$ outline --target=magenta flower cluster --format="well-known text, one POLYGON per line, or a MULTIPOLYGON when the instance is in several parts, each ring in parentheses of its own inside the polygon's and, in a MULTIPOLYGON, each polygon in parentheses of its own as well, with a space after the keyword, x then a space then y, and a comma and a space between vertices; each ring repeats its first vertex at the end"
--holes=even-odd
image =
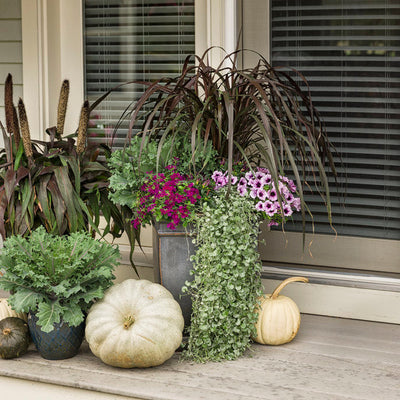
POLYGON ((136 217, 132 222, 136 230, 140 225, 157 221, 168 221, 167 227, 174 230, 179 223, 185 224, 185 220, 194 209, 201 197, 195 181, 177 172, 175 166, 171 165, 166 167, 166 173, 150 174, 142 186, 139 194, 138 205, 136 217))
MULTIPOLYGON (((294 211, 300 211, 301 207, 300 198, 295 197, 296 187, 293 181, 283 176, 279 176, 278 187, 275 184, 269 170, 265 168, 258 168, 256 172, 247 172, 244 176, 240 177, 230 175, 231 183, 237 190, 241 196, 247 196, 254 201, 255 209, 262 214, 262 216, 270 221, 268 225, 277 225, 292 215, 294 211), (279 192, 281 201, 279 201, 278 192, 279 192)), ((222 188, 228 184, 228 172, 214 171, 212 178, 215 183, 215 189, 222 188)))

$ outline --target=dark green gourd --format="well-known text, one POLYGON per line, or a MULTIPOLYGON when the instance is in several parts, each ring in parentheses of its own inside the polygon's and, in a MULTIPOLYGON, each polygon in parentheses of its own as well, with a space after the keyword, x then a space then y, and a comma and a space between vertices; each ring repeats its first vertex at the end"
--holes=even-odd
POLYGON ((9 317, 0 321, 0 357, 4 359, 8 359, 18 357, 26 353, 30 342, 29 338, 29 330, 26 322, 19 318, 15 317, 9 317))

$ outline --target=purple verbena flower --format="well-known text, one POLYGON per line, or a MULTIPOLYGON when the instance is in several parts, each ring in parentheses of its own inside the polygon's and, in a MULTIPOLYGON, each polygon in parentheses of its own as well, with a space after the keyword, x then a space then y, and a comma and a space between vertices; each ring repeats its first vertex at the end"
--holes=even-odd
POLYGON ((241 177, 238 183, 238 186, 242 186, 246 187, 247 186, 247 182, 246 178, 242 177, 241 177))
POLYGON ((249 181, 255 178, 254 177, 254 176, 252 172, 250 171, 245 174, 245 179, 246 177, 247 181, 249 181))
POLYGON ((276 201, 278 198, 277 193, 275 189, 270 189, 267 193, 267 198, 272 201, 276 201))
POLYGON ((262 189, 264 185, 263 184, 261 180, 257 179, 255 179, 254 181, 253 179, 251 186, 254 188, 258 189, 262 189))
POLYGON ((221 171, 220 171, 214 171, 214 172, 211 177, 215 182, 218 178, 225 176, 224 175, 221 171))
POLYGON ((257 191, 257 195, 260 200, 265 201, 267 197, 267 193, 264 189, 260 189, 257 191))
POLYGON ((286 202, 290 204, 291 203, 295 200, 295 198, 291 192, 289 192, 285 194, 285 198, 286 202))
POLYGON ((261 201, 259 201, 256 205, 255 207, 257 211, 264 211, 264 203, 261 201))
POLYGON ((298 198, 295 198, 291 204, 291 205, 296 211, 300 211, 301 209, 301 202, 300 198, 296 197, 298 198))
POLYGON ((268 223, 268 226, 277 226, 280 225, 276 222, 272 220, 268 223))
POLYGON ((254 199, 256 199, 258 194, 258 189, 256 188, 252 188, 250 191, 250 197, 254 199))
POLYGON ((260 171, 257 171, 255 174, 255 179, 259 180, 263 180, 262 179, 264 176, 265 175, 264 172, 260 171))
POLYGON ((272 178, 270 174, 266 174, 261 178, 261 182, 264 184, 262 185, 270 185, 272 181, 272 178))
POLYGON ((293 214, 293 210, 291 209, 290 205, 285 205, 284 204, 283 209, 284 216, 291 216, 293 214))
POLYGON ((245 186, 238 186, 237 189, 239 193, 239 195, 243 197, 247 195, 248 193, 248 192, 245 186))

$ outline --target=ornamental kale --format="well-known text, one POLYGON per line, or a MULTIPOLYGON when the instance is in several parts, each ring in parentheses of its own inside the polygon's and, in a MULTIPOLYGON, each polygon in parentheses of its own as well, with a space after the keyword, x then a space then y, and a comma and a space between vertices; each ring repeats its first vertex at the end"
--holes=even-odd
MULTIPOLYGON (((255 173, 250 171, 245 173, 242 177, 231 175, 231 185, 236 187, 237 191, 241 196, 250 198, 253 203, 255 209, 263 219, 269 220, 268 226, 283 224, 295 211, 300 211, 301 202, 299 197, 295 197, 296 189, 294 182, 286 177, 279 175, 278 189, 268 169, 262 168, 258 168, 255 173)), ((215 189, 217 190, 228 185, 228 179, 227 172, 214 171, 212 178, 215 183, 215 189)))
POLYGON ((166 166, 166 172, 155 174, 150 174, 138 193, 137 216, 133 222, 135 229, 143 224, 150 223, 154 220, 158 222, 163 221, 168 221, 167 227, 171 229, 176 229, 177 225, 181 223, 185 226, 188 222, 188 218, 195 209, 202 197, 199 191, 206 187, 207 183, 203 184, 200 180, 183 175, 177 171, 177 167, 173 165, 166 166))
POLYGON ((11 307, 18 312, 35 312, 38 318, 38 323, 44 332, 52 332, 54 323, 59 323, 61 319, 72 326, 78 326, 84 319, 84 314, 90 307, 94 300, 102 298, 106 289, 112 285, 113 273, 120 251, 109 244, 95 240, 88 233, 76 232, 66 236, 55 236, 46 232, 41 226, 26 239, 20 236, 12 236, 5 241, 0 257, 0 288, 12 292, 8 300, 11 307))

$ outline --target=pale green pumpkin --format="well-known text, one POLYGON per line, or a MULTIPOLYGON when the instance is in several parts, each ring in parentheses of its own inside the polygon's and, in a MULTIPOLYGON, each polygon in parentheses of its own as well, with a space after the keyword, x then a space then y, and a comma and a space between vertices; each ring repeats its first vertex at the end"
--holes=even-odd
POLYGON ((181 309, 169 291, 160 285, 146 280, 129 279, 108 289, 105 294, 103 299, 94 304, 89 311, 86 322, 86 338, 93 354, 101 359, 106 364, 122 368, 149 367, 160 365, 170 358, 181 344, 184 322, 181 309))
POLYGON ((20 318, 26 322, 27 322, 27 314, 25 313, 18 313, 11 308, 6 298, 0 298, 0 321, 6 318, 11 317, 15 317, 20 318))
POLYGON ((301 319, 299 310, 295 302, 288 297, 279 294, 282 289, 289 283, 299 281, 308 283, 308 279, 303 277, 291 277, 282 282, 274 291, 272 294, 266 294, 259 299, 260 303, 260 307, 258 311, 259 316, 256 324, 257 334, 254 340, 261 344, 278 345, 290 342, 296 335, 299 329, 301 319))

